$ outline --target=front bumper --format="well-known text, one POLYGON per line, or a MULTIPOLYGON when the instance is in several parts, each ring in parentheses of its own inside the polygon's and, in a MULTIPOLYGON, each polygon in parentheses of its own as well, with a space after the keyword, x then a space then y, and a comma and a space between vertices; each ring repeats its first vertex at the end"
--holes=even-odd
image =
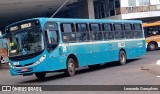
POLYGON ((34 74, 34 73, 48 71, 49 68, 47 66, 47 62, 45 61, 41 62, 40 64, 33 66, 17 67, 12 68, 14 67, 10 67, 10 72, 11 76, 20 75, 34 74))

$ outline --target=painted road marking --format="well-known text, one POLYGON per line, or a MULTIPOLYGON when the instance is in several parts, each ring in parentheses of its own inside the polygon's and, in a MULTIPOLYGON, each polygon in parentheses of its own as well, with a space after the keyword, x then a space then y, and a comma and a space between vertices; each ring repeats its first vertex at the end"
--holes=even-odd
POLYGON ((160 78, 160 76, 156 76, 159 78, 160 78))
POLYGON ((160 65, 160 60, 158 60, 156 64, 159 65, 160 65))

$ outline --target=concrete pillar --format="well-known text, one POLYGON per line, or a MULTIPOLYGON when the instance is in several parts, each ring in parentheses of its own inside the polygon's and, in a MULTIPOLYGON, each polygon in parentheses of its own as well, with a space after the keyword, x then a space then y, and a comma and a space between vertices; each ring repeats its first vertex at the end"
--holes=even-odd
POLYGON ((95 0, 82 0, 78 5, 78 18, 87 18, 94 19, 95 18, 94 9, 94 2, 93 1, 95 0))
POLYGON ((88 15, 90 19, 94 19, 95 18, 94 7, 94 0, 87 0, 88 6, 88 15))

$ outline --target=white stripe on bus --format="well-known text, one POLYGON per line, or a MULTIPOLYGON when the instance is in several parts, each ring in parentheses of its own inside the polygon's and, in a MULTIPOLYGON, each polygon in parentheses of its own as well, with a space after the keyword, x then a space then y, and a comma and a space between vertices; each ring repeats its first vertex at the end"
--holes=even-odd
POLYGON ((65 43, 59 44, 59 46, 63 46, 64 45, 68 46, 81 45, 89 44, 93 44, 106 43, 116 42, 120 42, 133 41, 145 40, 145 38, 141 38, 139 39, 132 39, 118 40, 112 40, 104 41, 106 40, 102 41, 104 40, 100 41, 96 41, 84 42, 70 43, 65 43))

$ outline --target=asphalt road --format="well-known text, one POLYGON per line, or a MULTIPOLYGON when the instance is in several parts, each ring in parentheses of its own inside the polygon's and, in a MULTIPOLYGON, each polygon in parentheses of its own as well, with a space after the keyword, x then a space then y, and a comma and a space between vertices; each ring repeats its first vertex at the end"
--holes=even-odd
MULTIPOLYGON (((157 61, 160 60, 160 50, 156 50, 158 51, 147 52, 147 54, 138 59, 134 60, 130 60, 126 65, 118 66, 116 63, 118 62, 114 62, 103 65, 99 68, 97 69, 90 69, 87 67, 82 68, 77 70, 76 75, 72 77, 64 77, 66 76, 62 73, 64 72, 58 73, 49 73, 44 81, 41 81, 37 79, 34 75, 30 76, 10 76, 9 72, 6 66, 2 67, 0 70, 0 84, 3 85, 160 85, 160 79, 158 75, 151 73, 146 70, 142 70, 142 66, 143 67, 151 65, 156 64, 157 61)), ((133 94, 131 93, 140 94, 144 93, 147 94, 159 94, 159 92, 118 92, 121 94, 133 94)), ((95 94, 100 93, 104 94, 107 92, 85 92, 83 93, 95 94)), ((68 93, 75 94, 80 94, 84 92, 80 92, 76 91, 78 92, 69 92, 68 93)), ((63 93, 63 94, 68 92, 54 92, 55 93, 63 93)), ((111 92, 108 94, 113 94, 117 92, 111 92)), ((41 94, 41 92, 38 93, 41 94)), ((27 92, 22 92, 25 93, 27 92)), ((47 92, 50 93, 52 92, 47 92)))

